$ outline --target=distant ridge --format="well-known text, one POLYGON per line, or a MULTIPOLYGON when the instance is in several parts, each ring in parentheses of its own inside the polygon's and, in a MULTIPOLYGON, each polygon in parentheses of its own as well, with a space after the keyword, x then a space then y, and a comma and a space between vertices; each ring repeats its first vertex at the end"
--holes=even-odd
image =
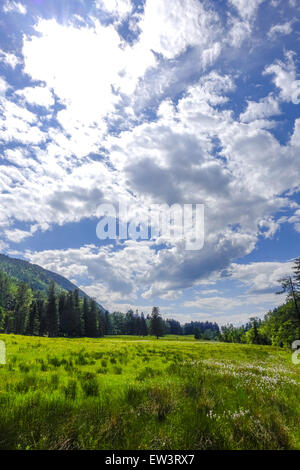
MULTIPOLYGON (((47 291, 49 285, 51 281, 54 281, 58 286, 67 291, 72 291, 77 288, 78 288, 80 297, 89 297, 88 295, 74 284, 64 277, 58 274, 24 260, 16 258, 12 258, 4 254, 0 254, 0 270, 4 271, 10 276, 20 281, 26 282, 33 290, 43 291, 47 291)), ((98 304, 103 311, 106 311, 102 305, 98 304)))

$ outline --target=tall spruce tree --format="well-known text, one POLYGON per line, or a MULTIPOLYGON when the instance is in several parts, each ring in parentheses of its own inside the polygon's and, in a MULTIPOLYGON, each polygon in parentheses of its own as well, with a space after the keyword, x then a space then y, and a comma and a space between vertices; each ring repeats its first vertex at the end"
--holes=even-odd
POLYGON ((66 311, 67 313, 66 307, 67 301, 65 292, 62 292, 59 296, 58 307, 59 327, 59 335, 62 336, 66 336, 67 334, 67 322, 66 311))
POLYGON ((73 323, 73 336, 78 337, 82 336, 82 313, 79 295, 79 290, 80 289, 76 288, 73 293, 74 299, 73 323))
POLYGON ((100 337, 104 337, 104 336, 106 333, 106 319, 104 313, 97 307, 97 313, 98 321, 97 325, 98 329, 97 332, 98 332, 97 336, 100 337))
POLYGON ((47 307, 48 329, 48 333, 49 337, 54 337, 58 336, 58 316, 57 303, 56 298, 55 285, 54 281, 51 281, 49 287, 48 294, 47 307))
POLYGON ((24 282, 20 282, 17 293, 16 297, 16 301, 14 315, 14 332, 17 334, 24 334, 29 312, 30 307, 32 299, 32 292, 28 285, 24 282))
POLYGON ((90 299, 89 303, 87 300, 85 308, 87 316, 86 317, 86 330, 85 332, 86 336, 91 337, 97 337, 98 335, 97 315, 98 311, 97 304, 95 300, 94 299, 90 299))
POLYGON ((65 306, 64 315, 64 326, 64 332, 66 336, 74 336, 73 322, 74 308, 74 296, 72 291, 69 291, 67 295, 65 306))
POLYGON ((159 311, 159 307, 153 307, 152 312, 150 319, 150 328, 151 334, 157 338, 157 339, 161 336, 163 336, 164 332, 163 321, 159 311))
POLYGON ((141 332, 142 336, 147 336, 148 334, 148 329, 145 317, 144 316, 143 311, 141 314, 141 332))
POLYGON ((39 322, 39 336, 43 336, 47 333, 48 327, 47 317, 46 313, 45 302, 41 297, 38 297, 37 301, 37 305, 39 322))
POLYGON ((27 335, 39 335, 39 317, 38 304, 36 299, 34 299, 31 304, 27 323, 26 332, 27 335))
POLYGON ((84 297, 83 304, 83 332, 84 336, 90 336, 88 335, 89 331, 89 305, 88 298, 86 297, 84 297))

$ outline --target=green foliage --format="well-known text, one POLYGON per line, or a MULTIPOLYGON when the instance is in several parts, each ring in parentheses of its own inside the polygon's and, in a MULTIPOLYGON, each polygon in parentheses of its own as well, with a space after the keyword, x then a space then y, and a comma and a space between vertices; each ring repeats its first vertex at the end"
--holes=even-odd
POLYGON ((104 323, 99 327, 102 312, 95 300, 86 297, 83 299, 80 298, 78 289, 66 293, 59 290, 53 281, 50 282, 47 296, 39 291, 33 291, 25 282, 16 280, 0 270, 0 332, 43 336, 47 335, 51 337, 62 336, 77 337, 86 335, 97 337, 100 330, 102 337, 105 332, 104 327, 104 323), (86 304, 88 309, 88 322, 83 322, 84 310, 86 304), (84 326, 88 327, 87 332, 84 326))
POLYGON ((162 319, 160 315, 159 308, 157 307, 153 307, 152 313, 150 319, 150 330, 151 334, 157 337, 157 339, 161 336, 165 335, 164 334, 164 325, 162 319))

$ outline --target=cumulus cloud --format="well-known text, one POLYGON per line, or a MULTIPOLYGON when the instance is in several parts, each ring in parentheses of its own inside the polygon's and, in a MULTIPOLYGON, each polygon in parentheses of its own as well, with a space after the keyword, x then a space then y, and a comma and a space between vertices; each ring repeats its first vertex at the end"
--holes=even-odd
POLYGON ((273 74, 274 76, 273 80, 275 85, 280 89, 280 96, 283 101, 291 102, 294 104, 300 104, 300 80, 297 79, 296 68, 294 60, 294 51, 288 51, 285 55, 285 62, 281 61, 278 61, 272 65, 266 67, 264 73, 267 74, 273 74))
POLYGON ((14 141, 18 141, 24 144, 37 144, 45 140, 45 134, 40 130, 38 120, 35 114, 5 98, 0 98, 0 142, 8 143, 14 141))
POLYGON ((140 41, 144 47, 151 49, 169 59, 177 56, 186 50, 187 46, 198 46, 203 51, 210 49, 211 45, 218 37, 221 31, 218 17, 214 11, 197 0, 188 0, 184 2, 177 0, 173 0, 171 12, 167 2, 157 2, 148 0, 145 5, 145 12, 139 24, 141 30, 140 41))
POLYGON ((278 101, 271 95, 263 98, 258 102, 248 101, 247 108, 244 113, 240 114, 240 120, 243 122, 250 122, 255 120, 268 118, 268 117, 281 114, 281 112, 278 101))
POLYGON ((14 69, 19 62, 20 64, 20 61, 18 57, 15 54, 6 52, 1 49, 0 50, 0 60, 14 69))
POLYGON ((291 273, 293 264, 292 260, 287 262, 258 262, 247 264, 232 264, 228 271, 228 275, 233 279, 239 280, 242 283, 248 287, 248 293, 255 295, 255 294, 276 293, 276 291, 280 286, 279 279, 291 273))
POLYGON ((36 86, 37 87, 27 87, 21 90, 16 90, 15 94, 23 98, 28 104, 42 106, 46 108, 53 106, 55 101, 51 92, 48 88, 44 87, 40 87, 36 86))
MULTIPOLYGON (((12 93, 6 80, 0 81, 0 141, 3 146, 0 169, 0 223, 3 228, 4 243, 25 241, 43 227, 95 217, 100 202, 131 201, 144 210, 153 203, 205 203, 205 248, 198 252, 187 252, 182 242, 165 237, 151 242, 130 241, 99 247, 90 245, 75 249, 26 252, 30 260, 75 280, 108 308, 159 298, 170 303, 177 302, 185 291, 205 282, 215 283, 226 270, 230 270, 232 280, 239 280, 249 290, 247 297, 249 311, 259 308, 255 294, 258 287, 264 285, 259 297, 264 306, 273 301, 270 282, 271 267, 265 266, 260 278, 253 278, 255 271, 261 272, 262 266, 247 267, 247 273, 231 263, 252 252, 259 237, 273 237, 284 220, 274 217, 278 211, 287 208, 294 212, 298 209, 285 194, 298 188, 299 121, 286 144, 282 144, 270 131, 276 123, 269 118, 280 114, 282 101, 299 103, 299 82, 292 53, 287 53, 284 61, 276 61, 265 69, 264 80, 275 83, 277 90, 271 94, 269 86, 264 98, 257 100, 241 87, 235 87, 242 71, 226 65, 232 56, 243 54, 242 41, 253 32, 256 14, 263 0, 231 0, 232 7, 226 21, 221 20, 213 3, 190 0, 175 0, 170 10, 168 2, 146 1, 143 9, 135 15, 135 39, 127 42, 120 33, 120 22, 130 16, 132 5, 129 0, 109 1, 97 1, 97 18, 90 16, 88 23, 60 23, 55 20, 38 19, 34 34, 24 34, 22 50, 27 83, 12 93), (235 93, 247 95, 246 110, 236 106, 235 93), (29 229, 21 230, 16 222, 26 222, 29 229)), ((221 312, 242 308, 242 298, 229 305, 217 291, 187 300, 185 307, 200 316, 216 305, 221 312)), ((0 59, 13 67, 17 64, 12 56, 0 51, 0 59)), ((299 215, 296 211, 288 220, 298 229, 299 215)), ((272 265, 274 273, 282 269, 272 265)), ((272 35, 281 32, 275 28, 272 35)))
POLYGON ((96 0, 96 7, 112 15, 118 19, 122 20, 129 16, 129 15, 132 10, 132 4, 130 0, 96 0))

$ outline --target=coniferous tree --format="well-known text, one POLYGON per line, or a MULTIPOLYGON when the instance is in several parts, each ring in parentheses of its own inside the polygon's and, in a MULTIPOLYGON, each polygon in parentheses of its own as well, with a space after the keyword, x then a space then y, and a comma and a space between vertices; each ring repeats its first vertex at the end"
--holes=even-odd
POLYGON ((293 280, 291 276, 287 276, 278 280, 281 284, 282 289, 283 290, 276 293, 279 294, 287 293, 287 301, 292 299, 294 304, 295 311, 298 322, 300 323, 300 310, 298 304, 298 293, 296 288, 296 284, 293 280))
POLYGON ((37 303, 38 312, 39 324, 39 336, 43 336, 47 333, 48 329, 47 315, 46 314, 45 303, 43 299, 42 298, 38 298, 37 303))
POLYGON ((98 316, 98 323, 97 336, 100 337, 104 337, 105 333, 105 317, 101 311, 97 308, 98 316))
POLYGON ((106 329, 105 334, 110 335, 112 334, 113 330, 112 322, 111 320, 111 316, 106 310, 105 315, 105 325, 106 329))
POLYGON ((153 307, 152 312, 150 319, 150 328, 151 334, 157 338, 157 339, 164 334, 163 321, 160 314, 159 309, 158 307, 153 307))
POLYGON ((59 335, 64 336, 68 335, 67 334, 67 326, 68 328, 67 321, 66 313, 67 311, 66 306, 67 302, 66 295, 63 291, 59 296, 58 307, 59 327, 59 335))
POLYGON ((148 329, 147 325, 143 312, 141 314, 141 335, 143 336, 147 336, 148 334, 148 329))
POLYGON ((77 287, 74 291, 74 301, 73 322, 73 336, 78 337, 82 336, 82 314, 79 295, 79 290, 77 287))
POLYGON ((65 308, 65 314, 64 312, 65 318, 65 335, 68 336, 74 336, 73 323, 74 303, 74 298, 73 293, 71 290, 67 295, 66 299, 65 308))
POLYGON ((14 332, 17 334, 24 334, 30 306, 32 298, 32 292, 28 285, 24 282, 21 282, 19 285, 16 297, 16 303, 14 313, 14 332))
POLYGON ((294 280, 295 288, 299 297, 300 293, 300 257, 299 257, 294 260, 293 272, 294 270, 294 280))
POLYGON ((56 297, 55 289, 55 285, 54 281, 51 281, 49 287, 48 293, 47 308, 48 329, 48 333, 49 337, 53 337, 58 336, 58 315, 56 297))
POLYGON ((91 299, 88 306, 88 310, 86 331, 86 335, 89 337, 97 337, 98 335, 98 331, 97 318, 98 310, 96 301, 93 299, 91 299))
POLYGON ((134 317, 134 313, 132 309, 130 309, 126 314, 125 318, 125 322, 126 328, 125 334, 129 335, 133 335, 134 333, 134 321, 135 323, 134 317))
POLYGON ((26 330, 26 334, 29 335, 36 336, 34 335, 39 335, 39 317, 38 304, 36 299, 34 299, 31 304, 29 314, 26 330))
POLYGON ((88 298, 86 297, 84 297, 83 304, 83 324, 84 336, 89 336, 89 305, 88 298))

